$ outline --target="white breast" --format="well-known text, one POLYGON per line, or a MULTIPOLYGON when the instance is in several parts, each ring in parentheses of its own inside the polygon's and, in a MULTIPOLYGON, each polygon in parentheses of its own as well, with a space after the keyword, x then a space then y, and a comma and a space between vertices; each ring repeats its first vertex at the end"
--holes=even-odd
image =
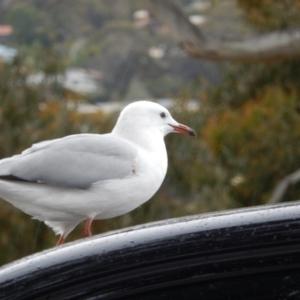
POLYGON ((93 185, 92 191, 93 191, 99 195, 98 204, 98 212, 94 219, 103 219, 115 217, 129 212, 149 200, 154 195, 161 185, 165 177, 167 169, 167 155, 166 151, 160 152, 160 155, 150 154, 141 150, 138 160, 134 162, 133 167, 134 171, 130 176, 125 179, 119 180, 111 180, 93 185))

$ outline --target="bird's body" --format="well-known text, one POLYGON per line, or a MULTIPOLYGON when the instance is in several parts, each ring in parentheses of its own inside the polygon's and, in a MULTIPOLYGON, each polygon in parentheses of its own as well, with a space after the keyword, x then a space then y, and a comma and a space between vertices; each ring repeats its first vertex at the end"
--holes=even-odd
POLYGON ((85 235, 89 235, 89 227, 92 219, 107 219, 122 215, 134 209, 151 198, 158 189, 163 181, 167 170, 167 154, 164 141, 164 136, 171 131, 177 131, 186 134, 194 135, 191 129, 176 122, 165 108, 152 102, 142 101, 130 105, 123 110, 113 131, 108 134, 81 134, 68 136, 63 138, 39 143, 24 151, 19 155, 0 160, 0 197, 4 199, 36 219, 43 221, 61 236, 60 243, 71 232, 78 223, 88 219, 85 235))

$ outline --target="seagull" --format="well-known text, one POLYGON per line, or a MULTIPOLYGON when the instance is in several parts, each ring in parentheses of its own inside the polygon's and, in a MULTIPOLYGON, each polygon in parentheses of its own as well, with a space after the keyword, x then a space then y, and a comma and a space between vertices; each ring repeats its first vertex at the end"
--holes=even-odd
POLYGON ((169 111, 164 107, 156 103, 148 101, 137 101, 126 106, 121 112, 116 124, 111 133, 103 134, 76 134, 57 139, 45 141, 35 144, 18 155, 0 160, 0 197, 32 217, 41 221, 53 229, 54 233, 60 235, 57 245, 63 244, 67 236, 79 223, 85 221, 82 233, 84 237, 91 236, 91 224, 94 219, 108 219, 128 213, 150 199, 160 187, 166 175, 168 162, 164 136, 171 132, 180 133, 184 135, 195 136, 195 132, 187 126, 179 123, 173 119, 169 111))

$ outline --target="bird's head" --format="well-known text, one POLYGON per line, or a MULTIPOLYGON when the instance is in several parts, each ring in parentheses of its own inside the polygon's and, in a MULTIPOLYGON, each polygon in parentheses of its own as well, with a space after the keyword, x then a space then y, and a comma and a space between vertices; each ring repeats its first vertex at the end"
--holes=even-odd
POLYGON ((138 132, 144 133, 151 132, 159 133, 160 135, 164 136, 172 132, 180 133, 185 135, 196 136, 195 132, 187 126, 179 123, 175 120, 173 118, 168 110, 164 107, 156 103, 148 101, 137 101, 126 106, 121 113, 118 120, 113 132, 118 133, 129 131, 133 133, 138 132))

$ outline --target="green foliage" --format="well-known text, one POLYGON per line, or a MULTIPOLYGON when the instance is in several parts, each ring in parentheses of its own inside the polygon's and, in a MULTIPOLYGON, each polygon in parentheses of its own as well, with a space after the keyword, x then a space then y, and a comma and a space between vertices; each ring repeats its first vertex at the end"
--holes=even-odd
MULTIPOLYGON (((64 60, 55 52, 49 50, 44 52, 37 57, 29 59, 18 57, 11 63, 0 63, 0 126, 1 130, 0 139, 0 156, 1 158, 13 155, 18 153, 36 142, 46 139, 50 139, 79 131, 80 126, 83 122, 74 127, 74 112, 71 112, 66 109, 66 103, 62 100, 65 95, 64 91, 57 81, 53 80, 63 71, 64 60), (43 71, 46 75, 43 84, 37 85, 28 83, 29 76, 38 71, 43 71)), ((0 250, 1 254, 0 261, 1 264, 16 259, 33 252, 44 249, 50 246, 49 239, 50 233, 47 227, 42 225, 36 221, 32 221, 22 212, 13 208, 10 204, 1 201, 0 219, 1 227, 0 250)))
POLYGON ((109 23, 100 31, 95 33, 94 40, 99 41, 100 47, 95 49, 96 53, 93 54, 97 57, 99 52, 102 55, 98 57, 97 61, 105 75, 103 83, 106 88, 106 92, 103 97, 106 99, 110 97, 113 100, 121 100, 122 96, 124 98, 130 83, 134 77, 142 78, 146 73, 147 68, 151 63, 151 58, 145 54, 150 46, 147 36, 140 31, 137 31, 130 22, 125 22, 118 21, 109 23))
POLYGON ((32 128, 36 126, 38 112, 39 94, 36 89, 31 87, 26 84, 26 79, 28 75, 28 69, 22 66, 19 59, 17 59, 10 65, 6 65, 4 64, 0 65, 0 103, 1 107, 0 114, 0 125, 1 129, 0 144, 1 145, 0 154, 2 157, 10 154, 20 147, 27 143, 28 136, 30 136, 32 132, 32 128))
MULTIPOLYGON (((225 63, 224 67, 226 76, 221 86, 212 92, 209 101, 205 102, 209 110, 209 116, 203 131, 205 140, 214 155, 215 162, 225 171, 230 195, 236 205, 245 206, 261 204, 266 202, 278 181, 299 168, 299 117, 298 112, 300 91, 298 82, 300 59, 291 58, 285 61, 251 64, 225 63)), ((298 1, 247 1, 239 0, 238 2, 245 12, 245 16, 249 22, 261 30, 268 30, 281 29, 299 25, 300 15, 298 1)), ((284 201, 294 200, 299 197, 299 185, 294 185, 285 196, 284 201)))
MULTIPOLYGON (((225 109, 220 111, 210 118, 204 131, 205 138, 218 161, 225 169, 228 175, 227 183, 231 187, 230 192, 233 198, 242 206, 257 205, 267 201, 276 183, 287 174, 294 172, 298 168, 300 157, 300 119, 295 109, 297 102, 297 96, 286 92, 279 87, 271 86, 260 91, 261 96, 254 99, 246 103, 237 109, 225 109), (240 178, 240 181, 235 179, 240 178)), ((289 194, 290 199, 296 199, 300 191, 296 189, 293 193, 289 194)))
POLYGON ((172 113, 175 119, 184 124, 187 124, 196 130, 197 138, 187 138, 176 135, 171 135, 166 138, 167 148, 168 148, 169 166, 165 182, 162 187, 162 191, 168 198, 178 203, 180 211, 176 216, 183 216, 189 214, 194 214, 231 208, 235 205, 228 193, 225 173, 216 163, 203 139, 202 129, 206 122, 206 115, 203 107, 201 105, 200 110, 190 111, 186 110, 187 101, 183 100, 178 102, 172 113))
POLYGON ((214 89, 209 100, 213 107, 213 109, 222 108, 238 108, 244 105, 246 102, 251 101, 262 94, 265 88, 271 85, 278 86, 288 93, 296 93, 300 96, 300 87, 298 83, 298 79, 300 76, 300 59, 296 58, 283 61, 264 63, 259 63, 255 64, 251 63, 225 63, 224 67, 226 75, 223 82, 219 87, 214 89))
MULTIPOLYGON (((95 30, 101 28, 106 21, 110 19, 115 11, 114 5, 110 5, 107 1, 85 0, 74 1, 68 0, 63 1, 53 0, 43 1, 33 0, 25 1, 17 0, 12 3, 6 15, 6 22, 11 23, 14 28, 14 40, 16 44, 27 44, 28 47, 34 43, 38 43, 44 46, 49 46, 55 43, 66 43, 71 40, 83 36, 87 37, 95 30)), ((126 8, 126 6, 121 5, 121 7, 126 8)), ((119 8, 119 15, 121 15, 119 8)))
POLYGON ((44 35, 48 36, 44 29, 41 25, 43 23, 42 20, 47 16, 33 6, 29 6, 23 3, 20 3, 15 6, 13 10, 8 13, 7 20, 10 23, 14 25, 14 35, 16 40, 20 43, 31 43, 38 39, 46 41, 44 35))
POLYGON ((297 0, 283 0, 279 1, 267 0, 262 1, 260 0, 237 0, 237 2, 246 12, 246 17, 248 21, 258 29, 265 31, 269 30, 282 29, 293 27, 300 24, 300 2, 297 0))

